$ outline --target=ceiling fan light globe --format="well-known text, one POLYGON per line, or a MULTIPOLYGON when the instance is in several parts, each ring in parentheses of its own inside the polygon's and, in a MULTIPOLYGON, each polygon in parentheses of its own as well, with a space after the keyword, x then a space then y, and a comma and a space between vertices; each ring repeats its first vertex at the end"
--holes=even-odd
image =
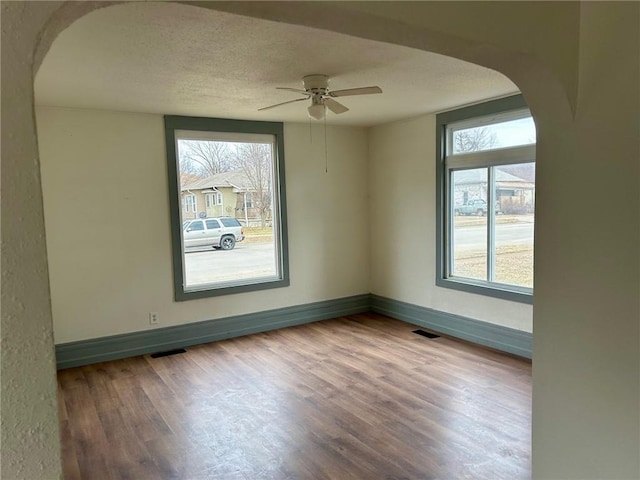
POLYGON ((308 113, 311 118, 318 120, 322 120, 325 116, 325 109, 324 105, 320 104, 312 104, 312 105, 308 107, 308 113))

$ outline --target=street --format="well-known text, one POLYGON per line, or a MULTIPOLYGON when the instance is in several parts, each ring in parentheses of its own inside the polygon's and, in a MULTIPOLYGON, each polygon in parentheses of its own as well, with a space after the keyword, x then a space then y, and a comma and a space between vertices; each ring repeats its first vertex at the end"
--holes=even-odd
MULTIPOLYGON (((495 234, 496 246, 533 244, 534 223, 515 223, 513 224, 497 224, 495 234)), ((454 228, 454 243, 456 248, 475 249, 482 249, 486 248, 487 236, 487 231, 486 226, 463 226, 454 228)))
POLYGON ((273 242, 257 243, 249 243, 239 242, 233 250, 215 250, 211 248, 204 248, 189 250, 184 256, 184 261, 187 287, 191 286, 259 277, 271 277, 276 275, 276 256, 273 242))

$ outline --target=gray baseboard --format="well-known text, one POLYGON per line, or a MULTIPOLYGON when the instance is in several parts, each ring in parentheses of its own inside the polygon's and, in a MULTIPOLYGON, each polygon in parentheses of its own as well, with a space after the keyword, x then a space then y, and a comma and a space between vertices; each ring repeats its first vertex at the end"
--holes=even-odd
POLYGON ((371 294, 371 311, 424 327, 439 333, 452 336, 527 358, 532 358, 532 334, 518 330, 489 323, 424 307, 371 294))
POLYGON ((68 368, 174 349, 255 333, 308 323, 331 318, 370 311, 370 296, 365 294, 355 296, 281 308, 267 311, 193 323, 73 342, 56 345, 56 360, 58 369, 68 368))
POLYGON ((423 307, 371 294, 364 294, 355 296, 281 308, 272 310, 193 323, 73 342, 56 345, 57 368, 62 369, 196 345, 229 338, 359 313, 371 311, 427 328, 434 331, 528 358, 532 358, 532 335, 529 333, 423 307))

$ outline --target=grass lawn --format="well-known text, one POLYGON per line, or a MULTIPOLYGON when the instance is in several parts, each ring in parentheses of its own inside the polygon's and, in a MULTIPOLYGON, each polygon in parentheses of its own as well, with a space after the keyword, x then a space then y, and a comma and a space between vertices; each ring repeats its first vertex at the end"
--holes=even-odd
MULTIPOLYGON (((480 216, 472 215, 470 216, 454 216, 454 227, 473 226, 487 225, 487 216, 480 216)), ((495 217, 495 221, 497 225, 502 224, 531 223, 535 220, 533 215, 516 215, 500 214, 495 217)))
POLYGON ((273 231, 272 227, 267 227, 263 228, 259 227, 243 227, 243 231, 245 236, 244 242, 249 243, 265 243, 273 241, 273 231))
POLYGON ((263 228, 259 227, 243 227, 244 234, 247 236, 252 235, 250 236, 259 235, 272 235, 273 231, 272 227, 267 227, 263 228))
MULTIPOLYGON (((504 246, 498 248, 496 252, 496 276, 495 281, 510 284, 529 287, 533 288, 533 248, 530 246, 504 246)), ((455 275, 470 278, 485 279, 486 265, 486 252, 479 250, 458 251, 455 261, 455 275)))

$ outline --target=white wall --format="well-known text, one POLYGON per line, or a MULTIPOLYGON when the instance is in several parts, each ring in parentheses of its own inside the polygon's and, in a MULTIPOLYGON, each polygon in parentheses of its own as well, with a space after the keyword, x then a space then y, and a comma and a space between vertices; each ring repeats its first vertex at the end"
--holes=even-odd
POLYGON ((372 293, 394 299, 528 332, 532 332, 532 306, 449 289, 436 286, 436 206, 435 115, 428 115, 418 118, 375 127, 371 129, 369 141, 370 161, 370 190, 372 211, 369 235, 371 246, 372 293))
POLYGON ((55 359, 52 338, 52 329, 38 156, 33 109, 32 58, 37 38, 51 15, 60 6, 59 1, 41 5, 37 10, 21 2, 9 3, 3 2, 0 7, 2 53, 0 57, 2 126, 1 219, 1 321, 0 374, 1 384, 0 461, 2 478, 49 479, 62 478, 56 396, 55 359))
POLYGON ((574 118, 566 124, 542 111, 540 136, 546 141, 538 143, 537 186, 536 270, 535 275, 533 391, 533 472, 535 478, 606 479, 636 479, 640 478, 640 186, 640 2, 584 2, 581 6, 581 39, 578 102, 574 118))
POLYGON ((367 179, 362 173, 366 168, 367 143, 365 129, 330 127, 328 132, 329 172, 325 174, 324 135, 320 128, 315 126, 311 143, 308 125, 289 124, 285 126, 285 151, 291 285, 284 288, 181 302, 173 301, 169 208, 163 123, 162 116, 77 109, 39 108, 37 114, 55 342, 60 343, 148 329, 148 311, 160 313, 160 327, 213 319, 369 292, 368 245, 359 240, 367 237, 367 179))

